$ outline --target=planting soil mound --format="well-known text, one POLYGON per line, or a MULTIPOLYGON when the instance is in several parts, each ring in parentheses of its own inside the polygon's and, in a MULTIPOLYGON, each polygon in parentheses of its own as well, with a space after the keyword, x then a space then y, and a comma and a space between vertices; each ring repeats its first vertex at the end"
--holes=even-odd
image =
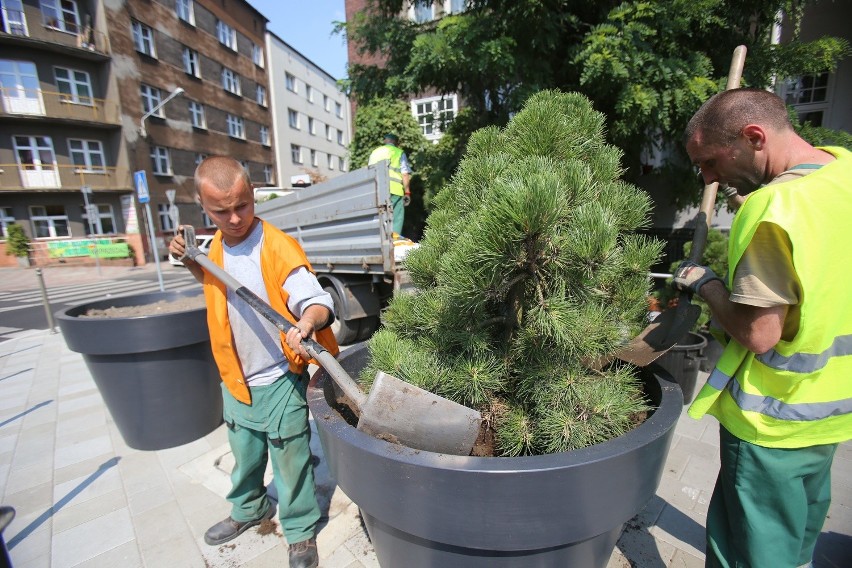
POLYGON ((172 300, 161 300, 153 303, 137 306, 129 306, 113 307, 98 309, 93 308, 78 316, 84 318, 106 318, 129 317, 140 317, 192 310, 204 307, 205 303, 203 294, 198 296, 184 297, 172 300))

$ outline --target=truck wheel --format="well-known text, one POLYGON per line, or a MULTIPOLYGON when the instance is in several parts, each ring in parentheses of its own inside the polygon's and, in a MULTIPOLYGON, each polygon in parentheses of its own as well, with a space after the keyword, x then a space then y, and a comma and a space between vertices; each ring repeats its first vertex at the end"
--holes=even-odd
POLYGON ((333 302, 336 317, 331 328, 339 345, 344 345, 352 343, 357 340, 359 328, 359 320, 347 320, 343 319, 343 306, 339 296, 334 287, 328 286, 323 289, 330 294, 333 302))

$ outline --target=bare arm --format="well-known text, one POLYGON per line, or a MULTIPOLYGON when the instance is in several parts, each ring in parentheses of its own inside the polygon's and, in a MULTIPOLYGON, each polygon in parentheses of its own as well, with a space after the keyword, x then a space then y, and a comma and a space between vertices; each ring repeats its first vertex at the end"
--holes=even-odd
POLYGON ((309 359, 310 357, 301 344, 302 339, 312 336, 315 331, 324 327, 330 318, 331 312, 327 307, 319 304, 312 304, 305 309, 301 317, 294 327, 289 330, 286 335, 286 339, 288 344, 293 350, 304 358, 309 359))
POLYGON ((721 281, 713 280, 701 287, 700 294, 708 304, 714 317, 724 330, 738 342, 754 353, 761 354, 771 349, 780 341, 788 306, 782 305, 767 307, 759 307, 733 302, 729 299, 729 292, 721 281))

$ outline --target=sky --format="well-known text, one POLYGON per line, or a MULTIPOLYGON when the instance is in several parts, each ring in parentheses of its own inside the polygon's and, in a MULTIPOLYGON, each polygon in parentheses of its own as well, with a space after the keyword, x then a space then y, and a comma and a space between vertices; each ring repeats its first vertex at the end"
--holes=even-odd
POLYGON ((331 35, 334 27, 333 21, 345 21, 345 11, 344 0, 248 0, 250 4, 268 19, 267 28, 336 79, 345 77, 347 60, 346 45, 341 35, 331 35))

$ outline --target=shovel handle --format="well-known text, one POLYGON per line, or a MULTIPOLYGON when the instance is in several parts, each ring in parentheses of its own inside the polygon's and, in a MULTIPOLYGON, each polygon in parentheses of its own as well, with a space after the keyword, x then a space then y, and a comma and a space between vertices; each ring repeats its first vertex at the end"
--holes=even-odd
MULTIPOLYGON (((700 263, 706 246, 707 238, 714 211, 718 187, 718 183, 714 182, 704 187, 700 209, 696 221, 690 258, 694 263, 700 263)), ((745 45, 739 45, 734 51, 731 62, 725 91, 735 89, 740 86, 747 49, 745 45)))
MULTIPOLYGON (((184 233, 186 241, 185 256, 196 262, 211 275, 233 291, 260 315, 275 325, 281 332, 285 333, 296 326, 276 311, 266 302, 217 265, 195 246, 194 228, 184 226, 184 233)), ((350 377, 335 358, 321 345, 311 338, 303 338, 302 343, 309 355, 318 362, 330 375, 356 407, 358 413, 366 400, 366 396, 355 381, 350 377)))

